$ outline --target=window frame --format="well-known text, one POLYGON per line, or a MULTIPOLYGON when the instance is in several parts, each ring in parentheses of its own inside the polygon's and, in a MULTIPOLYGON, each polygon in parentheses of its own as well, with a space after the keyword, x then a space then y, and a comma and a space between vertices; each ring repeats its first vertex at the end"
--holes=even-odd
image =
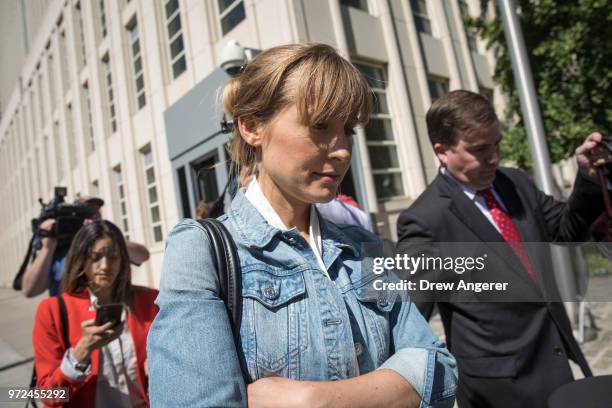
POLYGON ((123 171, 121 164, 119 164, 112 168, 113 176, 113 183, 118 205, 117 204, 116 216, 119 221, 118 225, 122 232, 126 240, 129 240, 129 235, 130 235, 128 214, 127 207, 127 195, 125 192, 125 181, 123 171))
POLYGON ((391 132, 390 137, 383 140, 370 140, 368 137, 368 127, 364 127, 365 143, 368 149, 368 156, 370 156, 370 164, 372 160, 370 153, 370 147, 378 148, 382 147, 390 149, 390 155, 395 155, 397 166, 380 169, 371 168, 371 173, 373 177, 378 202, 379 201, 387 201, 399 197, 404 197, 406 193, 400 155, 399 144, 396 138, 393 128, 393 113, 389 102, 389 97, 387 75, 387 68, 382 64, 378 64, 361 60, 351 61, 367 79, 367 77, 360 67, 368 67, 371 69, 379 70, 382 86, 378 86, 374 85, 368 81, 371 89, 375 96, 379 95, 383 95, 386 102, 387 112, 375 112, 374 110, 370 116, 370 123, 373 120, 379 120, 387 123, 391 132), (401 190, 389 196, 381 196, 376 182, 376 176, 392 175, 394 177, 399 177, 401 190))
POLYGON ((187 72, 186 51, 183 33, 183 26, 181 12, 180 0, 166 0, 162 3, 163 13, 165 18, 164 22, 167 44, 168 59, 170 63, 170 70, 172 80, 179 78, 184 72, 187 72), (177 17, 181 27, 171 37, 169 29, 170 23, 177 17), (182 42, 182 49, 178 52, 176 56, 172 57, 172 46, 176 40, 182 42), (176 1, 177 7, 170 16, 167 13, 167 5, 172 1, 176 1), (175 70, 175 64, 180 63, 182 58, 184 68, 177 74, 175 70))
POLYGON ((218 18, 221 36, 225 36, 241 23, 242 21, 246 20, 246 8, 244 4, 244 0, 234 0, 229 6, 225 7, 222 11, 219 4, 219 0, 215 1, 218 13, 218 18), (244 14, 244 18, 234 25, 225 31, 223 25, 223 19, 227 17, 233 11, 239 6, 243 8, 244 14))
POLYGON ((95 153, 96 149, 95 138, 93 120, 93 113, 91 97, 89 86, 89 82, 87 80, 82 84, 81 89, 83 93, 83 103, 86 110, 85 114, 87 122, 84 129, 88 137, 89 144, 86 144, 87 148, 86 147, 87 154, 95 153))
POLYGON ((465 0, 458 0, 461 21, 462 21, 466 37, 468 48, 471 52, 478 52, 478 43, 475 34, 471 28, 466 26, 466 18, 469 18, 471 15, 468 2, 465 0))
POLYGON ((427 34, 433 37, 433 28, 427 1, 426 0, 408 0, 410 3, 411 13, 412 11, 415 27, 417 32, 427 34), (425 11, 421 10, 420 6, 415 10, 415 2, 420 2, 422 1, 425 9, 425 11), (425 22, 429 30, 421 30, 420 27, 419 22, 425 22))
POLYGON ((106 102, 108 107, 107 114, 108 115, 107 124, 110 130, 109 135, 115 134, 118 128, 117 121, 117 110, 115 104, 115 94, 113 84, 111 60, 109 55, 107 52, 102 59, 102 66, 104 87, 106 91, 106 102))
POLYGON ((433 75, 428 75, 427 78, 428 88, 430 99, 432 103, 440 97, 450 92, 450 82, 448 78, 441 77, 433 75), (442 95, 438 95, 434 100, 434 96, 432 92, 432 85, 442 85, 446 91, 442 95))
POLYGON ((339 0, 342 6, 354 8, 369 13, 370 11, 369 5, 369 1, 367 0, 356 0, 361 4, 359 5, 354 5, 345 3, 343 0, 339 0))
POLYGON ((163 242, 164 237, 161 212, 161 202, 159 196, 155 165, 155 161, 153 155, 151 145, 148 144, 140 150, 143 172, 142 172, 145 189, 144 190, 145 198, 147 205, 147 210, 149 217, 149 222, 151 235, 153 243, 158 243, 163 242), (153 171, 153 181, 149 183, 148 176, 148 171, 152 169, 153 171), (155 189, 155 193, 156 201, 151 202, 151 189, 155 189), (154 219, 154 208, 157 208, 157 213, 159 218, 156 222, 154 219), (147 163, 146 155, 150 155, 150 162, 147 163), (158 240, 157 231, 159 231, 159 238, 158 240))
POLYGON ((126 27, 127 31, 128 52, 129 52, 131 66, 130 70, 132 74, 132 81, 134 88, 134 106, 137 112, 138 111, 145 107, 147 103, 144 67, 144 60, 142 53, 140 30, 137 17, 135 15, 126 27), (136 72, 136 61, 140 58, 140 69, 136 72), (142 88, 139 89, 138 81, 139 77, 142 77, 142 88), (138 53, 134 54, 134 46, 137 42, 138 46, 138 53), (141 101, 141 96, 142 98, 142 104, 141 101))

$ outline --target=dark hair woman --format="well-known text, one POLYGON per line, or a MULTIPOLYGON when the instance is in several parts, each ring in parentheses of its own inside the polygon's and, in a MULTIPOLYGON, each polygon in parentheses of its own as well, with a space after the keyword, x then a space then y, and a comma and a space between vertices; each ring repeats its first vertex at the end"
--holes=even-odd
MULTIPOLYGON (((44 299, 38 307, 33 334, 35 366, 38 379, 37 387, 68 387, 70 406, 81 407, 143 407, 148 406, 146 355, 146 337, 151 323, 157 312, 157 308, 153 303, 157 294, 156 290, 131 285, 131 270, 124 237, 119 229, 109 221, 97 220, 83 226, 74 238, 67 257, 64 276, 61 285, 63 301, 66 307, 68 340, 66 345, 63 336, 64 331, 58 298, 44 299), (96 313, 104 307, 113 304, 124 305, 120 320, 95 323, 96 313)), ((47 405, 57 405, 59 401, 44 400, 47 405)))

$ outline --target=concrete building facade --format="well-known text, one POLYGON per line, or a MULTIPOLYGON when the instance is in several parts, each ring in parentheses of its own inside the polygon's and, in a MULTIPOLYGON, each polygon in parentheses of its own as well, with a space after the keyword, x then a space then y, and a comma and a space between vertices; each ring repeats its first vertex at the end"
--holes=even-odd
POLYGON ((103 216, 117 224, 130 239, 148 245, 152 259, 134 271, 134 282, 157 287, 166 234, 182 217, 193 216, 197 200, 209 201, 222 191, 228 176, 227 155, 224 146, 228 136, 218 131, 222 114, 216 94, 228 77, 219 67, 222 48, 232 39, 255 51, 290 42, 320 42, 332 45, 359 67, 370 83, 377 97, 376 110, 368 127, 357 131, 352 171, 344 186, 375 218, 380 235, 394 239, 396 216, 414 200, 437 173, 437 163, 428 141, 424 118, 431 101, 449 90, 462 88, 486 94, 501 108, 503 103, 491 80, 495 57, 464 28, 462 14, 478 14, 478 0, 59 0, 9 1, 2 4, 2 19, 11 19, 3 27, 5 40, 14 39, 0 50, 3 68, 0 80, 0 161, 4 178, 0 183, 0 257, 6 261, 0 276, 0 285, 9 285, 24 255, 31 233, 30 220, 40 212, 39 198, 50 200, 55 185, 67 186, 70 199, 78 194, 104 197, 103 216))

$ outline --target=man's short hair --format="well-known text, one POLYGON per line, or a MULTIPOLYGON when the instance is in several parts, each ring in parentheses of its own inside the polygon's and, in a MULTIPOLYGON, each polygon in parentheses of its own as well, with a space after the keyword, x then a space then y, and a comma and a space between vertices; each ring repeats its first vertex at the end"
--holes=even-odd
POLYGON ((79 194, 75 197, 74 203, 83 203, 97 205, 95 206, 101 207, 104 205, 104 201, 101 198, 93 196, 83 196, 79 194))
POLYGON ((484 125, 488 125, 498 120, 497 116, 491 103, 483 96, 473 92, 462 90, 455 90, 441 97, 435 101, 427 112, 426 119, 428 133, 432 146, 439 143, 453 146, 457 141, 457 133, 464 132, 484 125))

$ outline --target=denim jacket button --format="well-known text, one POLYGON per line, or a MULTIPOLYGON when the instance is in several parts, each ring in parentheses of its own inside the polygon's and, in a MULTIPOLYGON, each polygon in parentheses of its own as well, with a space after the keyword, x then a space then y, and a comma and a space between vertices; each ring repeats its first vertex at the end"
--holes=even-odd
POLYGON ((273 285, 269 285, 265 287, 263 292, 265 297, 270 300, 272 300, 276 299, 279 295, 279 294, 276 290, 273 285))
POLYGON ((364 349, 362 344, 358 342, 356 343, 355 344, 355 352, 357 356, 361 355, 362 354, 364 349))
POLYGON ((377 300, 377 302, 380 307, 384 307, 388 305, 388 303, 385 296, 384 295, 380 295, 377 300))
POLYGON ((290 244, 294 245, 296 243, 296 239, 294 237, 290 237, 288 240, 290 244))

